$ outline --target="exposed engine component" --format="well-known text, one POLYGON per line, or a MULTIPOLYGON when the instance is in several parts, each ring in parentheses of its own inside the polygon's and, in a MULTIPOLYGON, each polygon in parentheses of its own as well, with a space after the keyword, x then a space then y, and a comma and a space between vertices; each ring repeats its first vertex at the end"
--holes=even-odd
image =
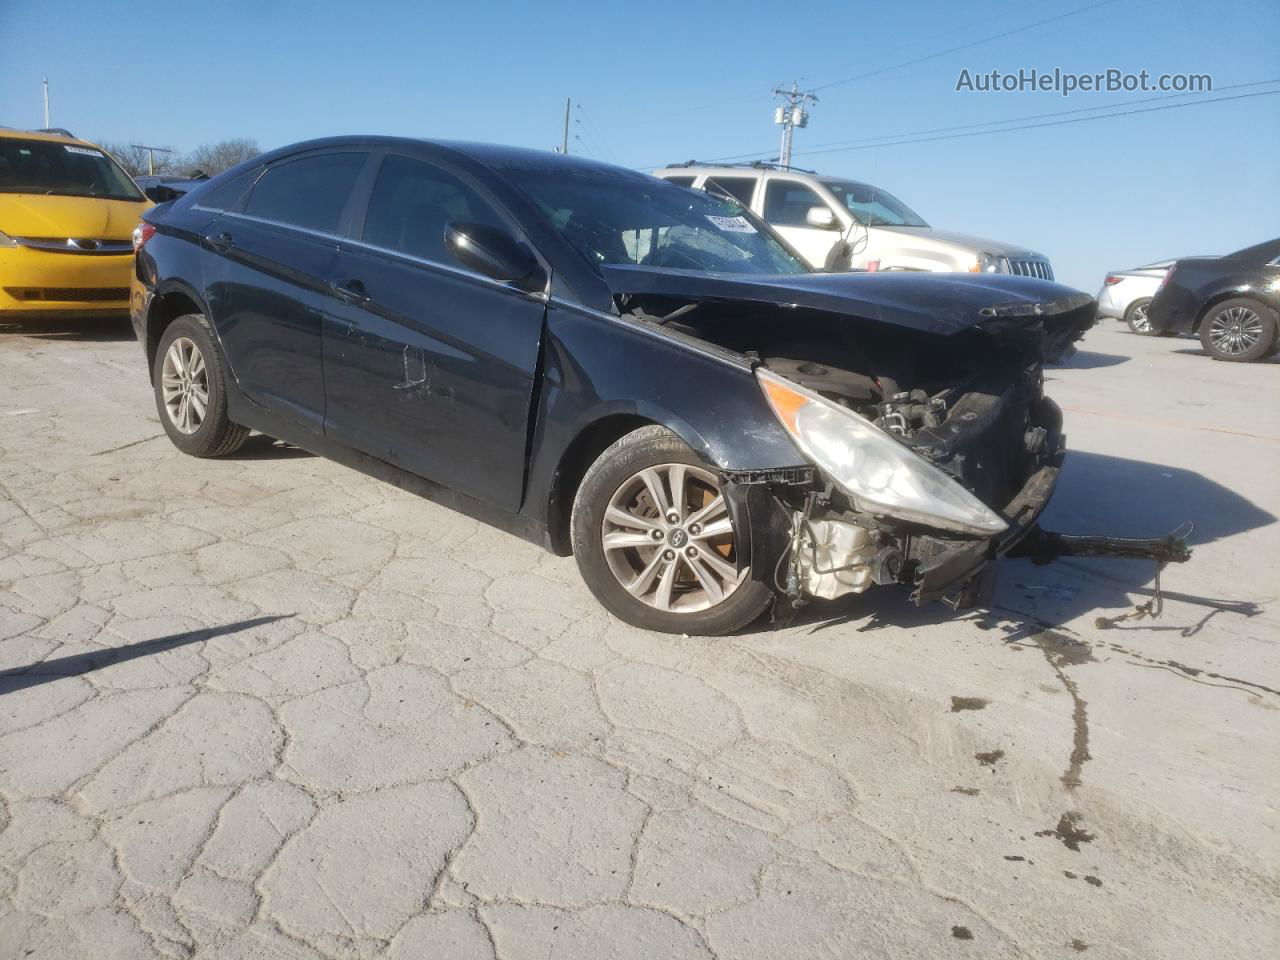
POLYGON ((873 565, 877 557, 877 548, 868 529, 859 525, 833 520, 807 520, 801 511, 794 516, 793 557, 799 585, 808 596, 832 599, 851 593, 862 593, 874 582, 873 565))
POLYGON ((881 396, 881 386, 870 376, 809 360, 802 360, 780 357, 769 357, 764 362, 769 369, 809 389, 850 406, 847 401, 869 401, 881 396))
POLYGON ((939 427, 947 417, 946 391, 930 397, 922 388, 909 391, 901 391, 888 398, 877 406, 878 417, 873 421, 882 429, 900 436, 910 436, 923 427, 939 427))

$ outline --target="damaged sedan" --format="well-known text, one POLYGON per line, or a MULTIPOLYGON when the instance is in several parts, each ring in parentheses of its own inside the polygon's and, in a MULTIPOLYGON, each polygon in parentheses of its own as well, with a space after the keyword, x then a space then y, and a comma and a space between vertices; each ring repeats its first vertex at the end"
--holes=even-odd
POLYGON ((1015 548, 1073 553, 1068 537, 1049 542, 1036 528, 1064 460, 1060 410, 1043 393, 1042 363, 1067 351, 1095 319, 1093 298, 1050 282, 1012 275, 817 274, 767 226, 737 202, 583 159, 497 146, 375 138, 337 138, 294 145, 254 159, 149 212, 137 232, 131 318, 146 353, 161 422, 178 449, 196 456, 229 455, 253 429, 398 484, 575 558, 590 590, 615 615, 642 628, 718 635, 743 628, 781 597, 794 603, 889 587, 958 605, 976 600, 993 560, 1015 548))

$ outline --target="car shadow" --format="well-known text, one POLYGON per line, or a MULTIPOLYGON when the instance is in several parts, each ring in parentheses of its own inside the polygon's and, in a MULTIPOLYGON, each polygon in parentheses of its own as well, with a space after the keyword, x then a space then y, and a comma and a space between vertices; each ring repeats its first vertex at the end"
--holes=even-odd
MULTIPOLYGON (((1246 362, 1251 365, 1270 364, 1280 364, 1280 353, 1276 352, 1272 353, 1253 361, 1246 362)), ((1213 360, 1203 349, 1197 348, 1192 349, 1178 349, 1171 351, 1176 354, 1186 355, 1199 357, 1208 360, 1213 360)))
POLYGON ((99 318, 60 318, 56 316, 44 319, 0 323, 0 335, 18 335, 34 339, 72 341, 91 343, 121 342, 136 339, 128 315, 107 315, 99 318))
POLYGON ((234 461, 254 461, 277 460, 312 457, 310 452, 264 434, 255 433, 248 438, 240 449, 233 453, 224 456, 219 459, 234 461))
POLYGON ((1057 490, 1041 521, 1043 527, 1065 533, 1095 533, 1125 537, 1158 537, 1190 521, 1195 526, 1187 541, 1192 545, 1204 544, 1275 523, 1276 517, 1233 490, 1192 470, 1084 451, 1069 451, 1057 490))
POLYGON ((163 652, 179 647, 242 631, 287 618, 293 615, 274 615, 258 617, 217 626, 157 638, 116 647, 104 647, 82 653, 41 661, 24 666, 0 671, 0 696, 71 676, 79 676, 107 666, 163 652))
MULTIPOLYGON (((958 614, 939 602, 916 608, 905 590, 881 588, 831 601, 813 601, 793 613, 782 604, 773 621, 760 622, 758 630, 798 627, 814 632, 854 622, 859 633, 889 626, 910 629, 963 619, 976 619, 1016 637, 1065 623, 1103 609, 1110 611, 1128 605, 1131 593, 1155 599, 1156 565, 1148 560, 1108 558, 1071 558, 1040 566, 1026 559, 1001 559, 992 605, 958 614)), ((1190 470, 1080 451, 1069 452, 1057 492, 1040 521, 1043 528, 1069 534, 1094 534, 1138 538, 1159 538, 1189 521, 1195 526, 1186 538, 1193 548, 1272 524, 1278 519, 1235 491, 1190 470)), ((1210 597, 1164 590, 1162 597, 1205 608, 1205 615, 1189 627, 1156 625, 1147 617, 1097 617, 1098 628, 1178 630, 1187 636, 1199 632, 1209 621, 1222 615, 1257 616, 1274 597, 1210 597)))
POLYGON ((1050 369, 1093 369, 1111 367, 1128 362, 1131 358, 1127 356, 1109 354, 1086 350, 1079 350, 1070 357, 1055 363, 1047 365, 1050 369))

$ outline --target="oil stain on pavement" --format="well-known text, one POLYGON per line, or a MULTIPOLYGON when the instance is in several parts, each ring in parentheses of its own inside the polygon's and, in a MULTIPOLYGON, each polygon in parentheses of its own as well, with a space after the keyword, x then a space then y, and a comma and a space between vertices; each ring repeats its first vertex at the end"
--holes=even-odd
POLYGON ((1058 839, 1070 850, 1079 852, 1081 843, 1090 843, 1095 839, 1095 835, 1084 830, 1081 824, 1081 815, 1076 812, 1067 812, 1062 815, 1056 828, 1038 831, 1034 834, 1038 837, 1054 837, 1058 839))

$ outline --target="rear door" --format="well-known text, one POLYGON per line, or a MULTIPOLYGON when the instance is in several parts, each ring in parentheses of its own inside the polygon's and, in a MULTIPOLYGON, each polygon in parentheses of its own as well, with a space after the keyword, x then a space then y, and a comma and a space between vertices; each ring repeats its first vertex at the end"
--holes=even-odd
POLYGON ((342 245, 334 275, 347 292, 348 302, 336 306, 325 328, 326 433, 343 443, 426 478, 514 512, 520 505, 533 389, 545 308, 544 300, 465 269, 444 249, 445 226, 452 221, 479 223, 520 235, 516 226, 476 184, 457 171, 413 157, 387 153, 374 179, 366 210, 355 217, 351 241, 342 245))
POLYGON ((330 284, 339 236, 345 225, 354 186, 369 153, 348 148, 309 154, 270 165, 257 179, 238 212, 224 211, 205 232, 207 242, 215 252, 206 275, 210 311, 234 374, 246 394, 281 417, 317 433, 322 433, 325 401, 322 367, 322 320, 334 297, 330 284))

